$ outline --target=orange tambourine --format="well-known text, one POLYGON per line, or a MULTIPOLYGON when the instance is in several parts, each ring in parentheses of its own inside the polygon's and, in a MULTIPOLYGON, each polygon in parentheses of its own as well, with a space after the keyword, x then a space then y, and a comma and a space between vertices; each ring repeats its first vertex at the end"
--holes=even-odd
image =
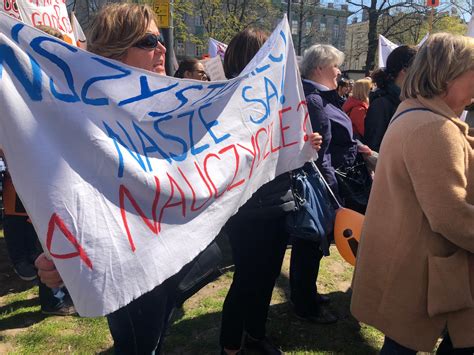
POLYGON ((349 263, 354 266, 355 266, 357 251, 360 239, 362 226, 365 216, 353 210, 344 208, 337 209, 334 230, 334 237, 336 246, 341 256, 349 263))

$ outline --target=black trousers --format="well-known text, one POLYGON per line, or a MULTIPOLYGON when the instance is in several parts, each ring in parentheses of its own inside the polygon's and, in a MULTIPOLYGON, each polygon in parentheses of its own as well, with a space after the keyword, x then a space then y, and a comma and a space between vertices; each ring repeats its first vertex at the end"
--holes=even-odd
POLYGON ((316 311, 318 306, 316 297, 317 291, 316 283, 319 271, 320 264, 323 254, 319 247, 319 243, 298 238, 292 238, 292 248, 290 266, 290 282, 291 300, 295 307, 296 312, 303 315, 313 314, 316 311))
MULTIPOLYGON (((474 347, 466 348, 454 348, 451 340, 449 334, 446 334, 443 339, 436 352, 437 355, 470 355, 474 354, 474 347)), ((406 347, 396 342, 389 337, 385 336, 384 344, 380 352, 381 355, 416 355, 417 351, 406 347)))
MULTIPOLYGON (((19 262, 25 262, 33 264, 36 258, 42 251, 37 235, 32 223, 28 222, 28 216, 5 215, 4 224, 4 235, 9 256, 14 266, 19 262)), ((44 284, 38 279, 39 293, 39 298, 42 309, 48 309, 55 308, 62 301, 54 296, 54 291, 44 284)))
POLYGON ((41 248, 38 249, 37 235, 32 224, 27 222, 28 218, 27 216, 5 215, 4 220, 4 236, 8 253, 13 265, 15 265, 20 262, 25 262, 33 264, 35 259, 41 253, 41 248))
POLYGON ((239 349, 244 331, 256 340, 265 337, 266 330, 265 326, 273 289, 277 278, 279 276, 288 240, 288 235, 285 228, 285 214, 272 218, 254 218, 242 220, 234 217, 230 219, 226 227, 232 249, 235 267, 233 281, 223 305, 220 343, 222 347, 230 349, 239 349))
POLYGON ((179 272, 149 292, 141 296, 125 306, 107 316, 109 328, 114 341, 114 354, 129 354, 133 355, 144 354, 159 354, 161 350, 166 331, 174 308, 176 304, 176 299, 177 287, 192 265, 188 264, 179 272))

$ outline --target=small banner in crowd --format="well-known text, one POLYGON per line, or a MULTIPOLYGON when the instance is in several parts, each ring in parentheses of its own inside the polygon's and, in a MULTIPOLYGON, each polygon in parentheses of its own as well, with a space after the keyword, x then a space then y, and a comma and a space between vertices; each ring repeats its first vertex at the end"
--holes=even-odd
POLYGON ((32 26, 45 25, 58 30, 63 34, 66 42, 70 44, 76 44, 76 41, 66 7, 66 0, 43 1, 33 0, 17 0, 18 6, 23 22, 32 26))
POLYGON ((200 61, 204 65, 206 73, 209 74, 211 80, 213 81, 222 80, 226 80, 226 79, 221 58, 219 57, 214 57, 206 59, 200 61))
POLYGON ((6 156, 13 181, 45 250, 53 258, 81 316, 98 316, 112 312, 160 284, 196 257, 215 237, 229 218, 245 203, 258 188, 280 174, 301 166, 316 155, 306 138, 311 129, 287 20, 283 21, 238 78, 220 82, 199 82, 161 76, 86 52, 0 13, 0 143, 6 156))
POLYGON ((392 42, 386 38, 382 35, 379 35, 378 50, 378 64, 379 68, 385 68, 386 66, 386 61, 391 51, 398 47, 398 45, 392 42))
POLYGON ((471 15, 471 18, 468 24, 467 33, 466 35, 472 37, 474 37, 474 15, 471 15))
POLYGON ((219 56, 223 61, 224 59, 224 55, 227 48, 227 44, 225 44, 212 38, 209 38, 208 47, 208 52, 211 58, 214 57, 219 56))
POLYGON ((4 12, 13 17, 17 19, 21 19, 21 18, 16 0, 0 0, 0 12, 4 12))
POLYGON ((71 24, 73 33, 76 40, 76 44, 78 48, 79 47, 83 49, 87 49, 87 40, 85 35, 79 22, 76 17, 74 12, 72 12, 71 15, 71 24))

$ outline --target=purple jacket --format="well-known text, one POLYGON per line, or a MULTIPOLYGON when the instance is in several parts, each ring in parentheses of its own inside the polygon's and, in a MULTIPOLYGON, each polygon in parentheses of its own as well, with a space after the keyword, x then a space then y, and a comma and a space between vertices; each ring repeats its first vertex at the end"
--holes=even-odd
POLYGON ((303 81, 303 86, 304 90, 313 131, 320 133, 323 138, 323 143, 319 152, 319 156, 317 164, 329 184, 332 188, 337 186, 334 170, 340 167, 353 165, 355 161, 357 153, 357 144, 353 137, 353 133, 351 120, 342 110, 338 108, 338 96, 336 90, 326 91, 320 91, 311 82, 303 81))

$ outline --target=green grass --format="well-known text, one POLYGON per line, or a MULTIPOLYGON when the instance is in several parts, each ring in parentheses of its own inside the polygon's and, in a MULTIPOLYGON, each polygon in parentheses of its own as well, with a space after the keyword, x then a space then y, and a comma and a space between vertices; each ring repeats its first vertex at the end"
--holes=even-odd
MULTIPOLYGON (((332 255, 323 259, 318 284, 319 291, 327 294, 332 298, 331 307, 340 316, 340 321, 333 325, 315 325, 300 321, 293 314, 288 299, 288 251, 282 272, 274 292, 267 325, 268 336, 288 354, 376 354, 381 345, 384 336, 369 326, 360 325, 349 313, 350 293, 349 288, 352 275, 352 267, 343 261, 334 249, 332 255)), ((40 312, 37 296, 37 286, 23 292, 10 293, 0 298, 0 353, 13 354, 80 354, 111 353, 112 342, 105 318, 53 317, 44 317, 40 312)), ((173 323, 168 332, 164 352, 166 354, 217 354, 219 350, 218 341, 222 306, 229 286, 232 280, 232 272, 229 271, 220 278, 207 286, 187 301, 181 309, 176 310, 173 323)))

